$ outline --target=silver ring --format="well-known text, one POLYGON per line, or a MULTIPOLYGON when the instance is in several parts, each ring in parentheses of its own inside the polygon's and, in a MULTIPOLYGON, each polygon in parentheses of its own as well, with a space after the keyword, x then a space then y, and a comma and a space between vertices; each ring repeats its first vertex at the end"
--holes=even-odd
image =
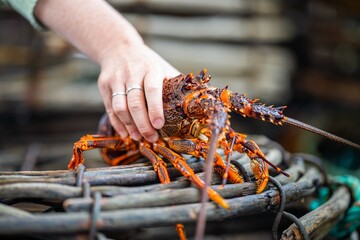
POLYGON ((126 89, 126 94, 127 94, 131 91, 135 89, 143 90, 141 86, 139 85, 132 85, 134 86, 130 86, 130 87, 126 89))
POLYGON ((115 96, 122 95, 126 95, 126 93, 124 92, 116 92, 112 94, 113 99, 115 96))

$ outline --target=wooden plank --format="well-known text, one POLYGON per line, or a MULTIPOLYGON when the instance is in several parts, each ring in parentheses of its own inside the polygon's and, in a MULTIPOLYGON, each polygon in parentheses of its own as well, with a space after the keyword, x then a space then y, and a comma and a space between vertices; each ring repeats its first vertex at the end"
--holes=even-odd
POLYGON ((157 15, 123 14, 135 27, 143 36, 150 35, 181 38, 192 39, 219 40, 233 41, 237 42, 242 41, 257 41, 273 43, 277 42, 286 41, 293 37, 294 33, 293 26, 289 20, 280 16, 243 18, 239 17, 205 16, 186 17, 163 15, 157 15))
MULTIPOLYGON (((96 110, 103 109, 103 105, 97 84, 98 66, 94 63, 86 59, 72 59, 63 64, 45 69, 41 72, 41 80, 36 87, 34 96, 37 107, 44 109, 79 109, 91 106, 96 110)), ((27 90, 27 84, 29 80, 25 72, 18 75, 9 77, 3 81, 0 81, 0 92, 1 100, 6 101, 21 101, 26 100, 24 92, 27 90)))
POLYGON ((339 1, 337 0, 317 0, 315 1, 314 1, 318 6, 322 4, 322 5, 327 7, 327 8, 331 10, 329 11, 339 16, 353 17, 358 18, 360 13, 360 2, 355 0, 343 0, 339 1))
POLYGON ((183 72, 191 72, 196 71, 205 67, 209 69, 210 73, 215 72, 220 75, 225 76, 241 76, 241 73, 248 72, 252 69, 254 71, 261 71, 261 69, 266 69, 270 71, 273 67, 277 71, 290 71, 294 65, 291 53, 287 50, 280 47, 270 46, 263 46, 259 47, 253 46, 244 46, 216 43, 192 42, 177 40, 171 40, 151 37, 144 39, 149 46, 183 72))
POLYGON ((228 84, 233 91, 244 93, 251 93, 251 96, 258 97, 267 101, 280 101, 278 96, 282 96, 282 102, 290 88, 290 79, 294 65, 293 57, 289 51, 280 47, 269 46, 255 47, 243 46, 215 43, 203 43, 174 40, 155 38, 144 39, 148 45, 171 63, 183 73, 197 72, 204 68, 208 68, 208 72, 212 77, 212 85, 219 87, 224 87, 228 84))
MULTIPOLYGON (((149 37, 144 40, 149 46, 170 62, 183 73, 197 72, 206 67, 212 76, 212 84, 219 87, 229 85, 232 90, 241 93, 248 93, 255 97, 259 97, 270 102, 274 102, 278 95, 282 95, 288 91, 289 78, 294 65, 292 56, 290 52, 280 47, 270 46, 244 46, 213 42, 206 43, 153 37, 149 37)), ((90 106, 95 109, 104 109, 95 78, 92 83, 82 84, 78 83, 78 78, 86 78, 85 74, 93 73, 92 77, 96 78, 97 67, 88 60, 74 59, 62 65, 46 69, 41 75, 42 79, 47 79, 40 82, 37 88, 38 94, 33 94, 36 98, 37 106, 43 109, 56 109, 81 108, 85 106, 90 106)), ((0 81, 0 94, 3 100, 12 99, 16 96, 22 97, 27 85, 25 76, 18 76, 5 81, 0 81)))
POLYGON ((149 9, 162 10, 175 12, 182 13, 208 13, 210 12, 218 14, 223 13, 248 13, 250 12, 260 14, 278 14, 281 10, 281 6, 282 2, 278 0, 271 1, 267 0, 221 0, 223 1, 215 0, 180 0, 145 0, 147 1, 139 0, 109 0, 108 2, 117 8, 121 9, 126 7, 141 6, 145 7, 149 9))
POLYGON ((310 69, 307 71, 302 73, 302 81, 297 83, 297 89, 301 91, 311 95, 317 98, 335 102, 341 101, 342 102, 347 102, 348 104, 359 105, 360 103, 360 84, 357 78, 350 78, 342 76, 337 76, 333 74, 325 73, 321 71, 317 71, 316 69, 310 69), (313 87, 315 82, 317 87, 313 87))

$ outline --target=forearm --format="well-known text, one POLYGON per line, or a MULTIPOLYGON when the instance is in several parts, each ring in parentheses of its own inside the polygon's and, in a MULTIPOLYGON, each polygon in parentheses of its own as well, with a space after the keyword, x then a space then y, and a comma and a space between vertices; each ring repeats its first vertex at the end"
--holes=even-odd
POLYGON ((49 0, 39 0, 35 9, 35 15, 43 24, 57 33, 71 43, 82 52, 100 64, 101 64, 108 54, 116 47, 128 47, 136 45, 143 44, 142 39, 135 29, 118 13, 104 1, 100 0, 63 0, 59 1, 49 0))

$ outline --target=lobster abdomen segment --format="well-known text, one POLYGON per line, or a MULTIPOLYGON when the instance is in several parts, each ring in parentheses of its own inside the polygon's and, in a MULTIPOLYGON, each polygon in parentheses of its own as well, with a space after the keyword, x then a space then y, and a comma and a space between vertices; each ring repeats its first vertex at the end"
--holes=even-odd
POLYGON ((276 125, 282 125, 285 123, 328 138, 334 141, 348 145, 356 149, 360 149, 360 145, 345 139, 322 130, 313 126, 309 125, 297 120, 287 117, 283 114, 283 110, 287 107, 285 106, 275 107, 271 106, 267 106, 263 104, 257 102, 257 99, 253 100, 248 98, 243 94, 234 93, 226 88, 221 91, 220 97, 224 103, 226 103, 231 110, 245 117, 249 117, 259 119, 263 121, 270 122, 276 125))
POLYGON ((287 119, 283 114, 283 110, 287 107, 285 106, 276 107, 270 106, 266 106, 265 104, 257 103, 258 99, 252 100, 254 99, 247 98, 244 94, 234 93, 226 88, 222 90, 220 96, 221 100, 229 105, 228 107, 233 111, 245 117, 249 117, 258 119, 264 121, 270 122, 276 125, 281 125, 287 119))

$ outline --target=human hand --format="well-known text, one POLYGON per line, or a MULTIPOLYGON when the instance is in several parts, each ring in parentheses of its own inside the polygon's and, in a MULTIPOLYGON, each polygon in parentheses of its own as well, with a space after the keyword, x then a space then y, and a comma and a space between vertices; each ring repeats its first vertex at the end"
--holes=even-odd
POLYGON ((105 1, 87 0, 85 5, 81 0, 73 0, 51 1, 39 0, 34 11, 35 15, 43 24, 57 33, 102 66, 98 82, 99 87, 107 113, 114 128, 123 138, 129 134, 135 140, 140 140, 141 136, 152 143, 158 138, 155 128, 162 128, 164 121, 162 99, 162 85, 164 77, 173 77, 179 74, 177 70, 144 44, 142 38, 130 23, 105 1), (123 92, 131 88, 126 95, 117 95, 112 98, 112 93, 123 92))
POLYGON ((173 77, 179 74, 177 70, 152 50, 142 43, 131 46, 121 46, 111 49, 102 57, 101 68, 101 73, 99 77, 98 83, 105 107, 111 123, 115 130, 123 137, 130 135, 134 140, 139 140, 143 137, 150 142, 154 142, 159 138, 156 130, 162 127, 164 123, 164 119, 162 99, 162 91, 163 79, 173 77), (115 93, 121 93, 114 96, 111 96, 115 93))

